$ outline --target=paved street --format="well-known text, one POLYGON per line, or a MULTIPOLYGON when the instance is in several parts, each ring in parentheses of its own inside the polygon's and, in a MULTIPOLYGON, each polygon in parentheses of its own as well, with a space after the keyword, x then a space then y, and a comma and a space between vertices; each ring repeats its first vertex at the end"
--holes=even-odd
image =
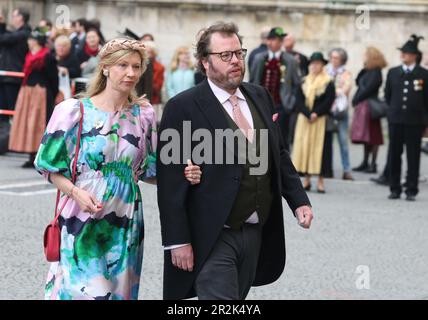
MULTIPOLYGON (((287 264, 285 272, 279 280, 271 285, 252 289, 248 299, 428 299, 428 184, 426 180, 428 173, 428 156, 422 155, 422 175, 421 192, 414 204, 403 200, 387 201, 388 189, 373 184, 368 179, 374 175, 358 174, 356 182, 346 182, 339 179, 326 180, 327 194, 323 195, 311 191, 310 196, 316 214, 310 232, 300 228, 288 210, 285 216, 287 247, 287 264)), ((42 250, 42 234, 45 226, 53 216, 54 190, 32 169, 21 169, 20 165, 27 159, 23 155, 8 154, 0 157, 0 299, 43 299, 43 287, 48 265, 45 261, 42 250)), ((155 186, 143 185, 146 233, 144 263, 140 294, 140 299, 162 299, 162 252, 155 186)), ((361 159, 362 150, 361 146, 352 146, 351 153, 352 165, 357 165, 361 159)), ((335 144, 335 173, 337 178, 341 177, 339 153, 335 144)), ((379 167, 383 167, 386 147, 383 146, 379 158, 379 167)))

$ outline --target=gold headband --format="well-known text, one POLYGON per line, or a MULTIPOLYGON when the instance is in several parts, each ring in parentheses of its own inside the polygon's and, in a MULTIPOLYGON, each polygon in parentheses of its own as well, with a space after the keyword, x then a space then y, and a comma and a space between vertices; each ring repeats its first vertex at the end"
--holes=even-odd
POLYGON ((111 40, 104 45, 100 51, 99 54, 100 59, 102 59, 106 56, 119 50, 134 50, 139 52, 142 58, 143 57, 145 56, 146 47, 142 41, 135 40, 131 39, 122 38, 119 38, 111 40))

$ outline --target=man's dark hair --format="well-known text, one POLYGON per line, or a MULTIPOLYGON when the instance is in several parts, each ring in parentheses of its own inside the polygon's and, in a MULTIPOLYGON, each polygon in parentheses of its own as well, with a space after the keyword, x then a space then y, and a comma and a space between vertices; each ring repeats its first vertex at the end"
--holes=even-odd
POLYGON ((19 15, 22 16, 24 23, 26 24, 28 23, 30 18, 30 14, 28 10, 24 8, 17 8, 16 10, 19 15))
POLYGON ((201 29, 198 33, 198 37, 196 47, 196 51, 195 55, 194 55, 198 62, 197 67, 205 76, 206 72, 202 62, 203 59, 209 56, 210 50, 211 38, 212 34, 216 33, 220 33, 224 35, 231 36, 235 34, 238 38, 242 46, 242 36, 239 35, 239 30, 236 24, 232 23, 218 22, 205 29, 201 29))
POLYGON ((88 21, 84 18, 80 18, 75 21, 84 28, 85 32, 87 31, 88 27, 88 21))

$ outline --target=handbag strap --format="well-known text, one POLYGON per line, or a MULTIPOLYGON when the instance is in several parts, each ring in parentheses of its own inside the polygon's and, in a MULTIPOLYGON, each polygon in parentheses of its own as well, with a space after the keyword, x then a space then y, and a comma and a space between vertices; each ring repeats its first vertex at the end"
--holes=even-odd
MULTIPOLYGON (((72 183, 74 184, 76 180, 77 163, 79 151, 80 151, 80 143, 83 124, 84 110, 83 104, 80 100, 80 108, 81 116, 79 122, 79 126, 77 134, 76 144, 75 151, 75 155, 73 163, 72 174, 72 183)), ((59 217, 60 214, 64 208, 69 199, 68 195, 62 206, 60 210, 58 212, 58 206, 60 198, 60 191, 58 188, 57 193, 55 209, 55 217, 53 221, 52 220, 52 225, 54 225, 59 217)))

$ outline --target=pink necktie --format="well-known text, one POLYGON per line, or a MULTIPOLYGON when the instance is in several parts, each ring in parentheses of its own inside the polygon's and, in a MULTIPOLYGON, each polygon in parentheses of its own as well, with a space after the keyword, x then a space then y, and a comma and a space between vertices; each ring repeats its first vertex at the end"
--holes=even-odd
POLYGON ((240 109, 238 101, 238 97, 234 95, 231 95, 229 99, 233 107, 233 110, 234 120, 236 124, 241 130, 246 138, 251 142, 252 142, 253 138, 253 130, 246 119, 243 115, 240 109))

